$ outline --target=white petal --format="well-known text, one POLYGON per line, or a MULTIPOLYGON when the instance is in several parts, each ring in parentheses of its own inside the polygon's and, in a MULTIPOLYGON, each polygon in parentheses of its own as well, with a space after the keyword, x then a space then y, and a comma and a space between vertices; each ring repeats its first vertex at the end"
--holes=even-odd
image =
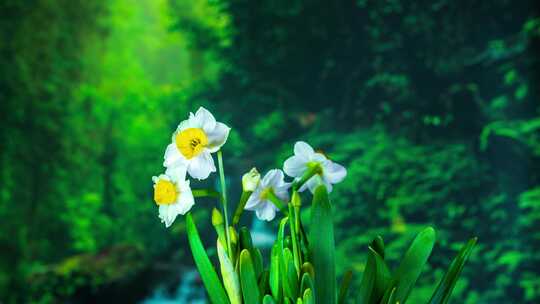
POLYGON ((280 199, 285 202, 288 202, 289 200, 289 194, 288 189, 290 186, 290 184, 289 183, 287 187, 274 188, 274 194, 280 199))
POLYGON ((211 173, 216 171, 215 165, 211 155, 210 155, 209 151, 206 150, 194 158, 190 160, 189 164, 187 168, 187 173, 194 178, 201 180, 202 179, 206 179, 211 173))
POLYGON ((195 204, 193 195, 190 187, 185 185, 183 185, 180 193, 178 203, 175 205, 178 205, 178 212, 183 215, 187 213, 192 207, 195 204))
POLYGON ((305 142, 301 141, 299 141, 295 143, 294 148, 294 154, 302 159, 305 159, 307 162, 311 159, 313 154, 315 153, 313 149, 310 145, 305 142))
POLYGON ((314 193, 315 188, 323 183, 319 175, 315 175, 306 182, 299 190, 301 192, 305 190, 305 189, 309 189, 311 193, 314 193))
POLYGON ((172 143, 167 146, 164 157, 164 161, 163 166, 168 167, 181 165, 185 160, 185 159, 178 150, 175 144, 173 143, 172 143))
POLYGON ((190 113, 190 117, 186 120, 182 121, 178 126, 176 131, 173 135, 173 140, 174 142, 177 134, 177 133, 189 128, 197 128, 199 127, 197 123, 193 114, 194 113, 190 113))
POLYGON ((209 111, 202 107, 200 107, 195 114, 195 121, 199 128, 202 128, 207 134, 213 130, 216 126, 216 121, 214 117, 209 111))
POLYGON ((323 171, 323 175, 324 179, 330 183, 334 183, 333 184, 341 182, 346 176, 347 174, 346 168, 336 163, 330 161, 324 165, 323 171))
POLYGON ((279 169, 272 169, 266 173, 261 182, 261 186, 262 184, 263 188, 266 187, 276 186, 281 182, 279 181, 283 181, 284 177, 283 171, 279 169))
POLYGON ((288 158, 284 163, 283 169, 285 173, 289 176, 294 177, 301 177, 307 169, 307 160, 301 157, 299 157, 295 155, 288 158))
POLYGON ((310 161, 312 161, 317 162, 322 164, 327 161, 328 161, 326 157, 321 153, 315 153, 311 155, 310 161))
POLYGON ((164 223, 165 223, 166 227, 170 227, 174 221, 178 214, 177 206, 176 205, 178 204, 172 204, 170 205, 160 205, 159 210, 159 216, 164 223))
POLYGON ((217 151, 224 145, 227 140, 230 130, 230 128, 224 124, 219 122, 218 122, 216 123, 215 124, 215 128, 214 128, 210 131, 206 132, 206 134, 208 138, 208 148, 212 153, 217 151))
POLYGON ((288 191, 292 184, 293 183, 287 183, 283 180, 281 180, 278 184, 272 187, 275 195, 282 200, 286 202, 290 201, 289 200, 289 191, 288 191))
POLYGON ((257 188, 250 196, 248 199, 244 208, 246 210, 251 210, 251 211, 255 210, 259 206, 261 202, 260 197, 260 192, 261 192, 260 188, 257 188))
POLYGON ((277 208, 271 203, 264 203, 266 204, 262 207, 257 209, 256 212, 257 217, 261 220, 270 221, 275 218, 277 208))
POLYGON ((187 169, 185 165, 181 164, 177 166, 168 167, 166 170, 165 174, 170 177, 170 179, 174 182, 184 181, 186 177, 186 173, 187 169))

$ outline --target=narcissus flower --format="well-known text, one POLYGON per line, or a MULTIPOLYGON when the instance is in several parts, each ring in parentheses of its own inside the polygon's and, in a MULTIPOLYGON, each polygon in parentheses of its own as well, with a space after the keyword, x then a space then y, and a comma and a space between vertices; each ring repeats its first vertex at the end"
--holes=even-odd
POLYGON ((164 158, 164 164, 167 168, 174 167, 183 166, 187 169, 187 173, 194 178, 199 179, 204 179, 208 177, 210 173, 215 172, 216 170, 211 153, 217 152, 226 141, 229 134, 230 128, 221 122, 217 122, 212 114, 201 106, 195 114, 191 113, 188 119, 181 122, 172 137, 172 143, 167 146, 164 158))
POLYGON ((302 141, 297 141, 294 147, 294 155, 287 159, 284 164, 284 172, 298 181, 306 174, 314 173, 314 175, 302 185, 299 191, 303 191, 307 188, 313 193, 315 189, 318 185, 323 184, 326 186, 328 192, 332 192, 332 185, 341 182, 345 177, 347 173, 345 167, 333 162, 321 153, 315 152, 310 145, 302 141))
POLYGON ((181 173, 182 169, 168 169, 165 174, 153 177, 152 179, 154 183, 154 201, 159 207, 159 216, 162 222, 164 222, 167 227, 171 226, 175 219, 179 214, 183 215, 189 211, 194 204, 194 198, 191 190, 189 181, 185 180, 185 172, 181 173))
POLYGON ((245 208, 246 210, 255 211, 258 218, 262 220, 270 221, 275 217, 276 213, 279 208, 272 201, 272 196, 274 196, 282 201, 287 202, 289 198, 288 190, 291 184, 284 181, 284 173, 279 169, 273 169, 266 174, 257 186, 247 201, 245 208))
POLYGON ((256 188, 260 181, 260 174, 257 170, 256 168, 252 168, 249 172, 245 173, 242 177, 242 185, 243 191, 249 191, 253 192, 256 188))

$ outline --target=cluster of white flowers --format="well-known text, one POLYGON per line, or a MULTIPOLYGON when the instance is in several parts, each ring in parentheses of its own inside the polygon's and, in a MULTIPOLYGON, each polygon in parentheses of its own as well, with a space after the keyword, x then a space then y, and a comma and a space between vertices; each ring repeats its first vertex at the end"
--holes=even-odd
MULTIPOLYGON (((181 122, 172 137, 172 143, 167 146, 164 158, 165 174, 153 177, 154 185, 154 199, 159 208, 159 216, 166 227, 170 226, 178 215, 187 213, 195 203, 187 176, 200 180, 205 179, 216 170, 211 153, 217 152, 225 143, 231 130, 227 125, 216 121, 213 115, 201 106, 195 114, 191 113, 188 119, 181 122)), ((258 171, 254 168, 243 176, 242 183, 244 191, 252 192, 245 206, 245 210, 255 211, 257 217, 262 220, 269 221, 275 218, 276 213, 279 209, 275 202, 276 198, 286 204, 289 200, 289 189, 293 183, 285 182, 285 174, 293 178, 297 183, 306 178, 298 191, 309 189, 312 193, 318 185, 323 184, 331 193, 333 184, 340 182, 345 178, 347 172, 344 167, 328 159, 324 154, 317 152, 307 143, 300 141, 294 145, 294 155, 287 159, 284 164, 283 169, 273 169, 267 172, 262 180, 258 171)))
POLYGON ((166 147, 163 166, 167 168, 166 173, 154 178, 154 200, 159 206, 159 216, 168 228, 179 214, 184 214, 189 211, 194 204, 194 200, 189 182, 186 178, 188 173, 194 179, 205 179, 216 170, 211 153, 217 152, 226 141, 229 134, 230 128, 221 122, 217 122, 212 114, 201 106, 195 114, 190 113, 189 118, 181 122, 172 136, 172 143, 166 147))
POLYGON ((258 218, 262 220, 271 221, 275 216, 277 210, 279 210, 275 204, 271 201, 270 196, 272 194, 286 203, 289 199, 289 195, 288 190, 293 183, 285 183, 283 171, 297 182, 301 180, 306 174, 312 173, 313 175, 297 190, 301 192, 308 188, 313 193, 316 187, 321 184, 325 185, 328 192, 332 192, 332 184, 341 182, 346 176, 346 169, 342 166, 330 160, 322 153, 315 152, 311 146, 305 142, 299 141, 294 145, 294 155, 288 158, 284 163, 283 170, 277 169, 270 170, 260 182, 251 195, 245 207, 246 210, 251 210, 255 211, 258 218))

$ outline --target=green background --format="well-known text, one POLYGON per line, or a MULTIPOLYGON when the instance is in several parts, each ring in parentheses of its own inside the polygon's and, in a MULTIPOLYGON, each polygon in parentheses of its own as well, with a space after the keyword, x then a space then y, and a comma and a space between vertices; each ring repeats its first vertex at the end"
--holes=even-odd
MULTIPOLYGON (((296 140, 305 140, 348 168, 348 176, 331 194, 335 210, 338 274, 350 267, 361 273, 368 241, 379 233, 389 242, 387 257, 396 261, 415 233, 428 224, 438 229, 438 244, 409 302, 426 300, 459 246, 470 237, 479 236, 479 243, 454 293, 453 303, 540 303, 540 127, 539 76, 540 15, 534 1, 424 1, 414 0, 358 1, 136 0, 87 1, 57 0, 3 0, 0 5, 0 303, 53 303, 138 302, 149 295, 157 284, 176 280, 172 269, 189 269, 193 264, 186 242, 184 217, 180 217, 169 230, 160 223, 152 196, 151 176, 162 173, 163 153, 177 124, 202 104, 233 129, 224 148, 225 167, 233 201, 238 197, 240 176, 255 165, 262 171, 281 167, 296 140)), ((214 239, 208 215, 214 202, 200 199, 194 207, 200 228, 211 246, 214 239)), ((216 175, 200 186, 215 186, 216 175)))

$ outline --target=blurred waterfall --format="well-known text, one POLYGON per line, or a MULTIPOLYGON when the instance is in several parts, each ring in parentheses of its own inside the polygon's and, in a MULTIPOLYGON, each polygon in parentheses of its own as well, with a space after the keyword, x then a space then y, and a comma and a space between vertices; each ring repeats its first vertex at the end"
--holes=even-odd
MULTIPOLYGON (((207 303, 205 291, 196 268, 192 267, 180 273, 181 278, 179 284, 173 293, 168 292, 165 284, 158 286, 150 296, 141 302, 141 304, 205 304, 207 303)), ((266 221, 261 221, 254 217, 250 228, 253 243, 256 247, 260 248, 263 252, 271 248, 275 240, 275 235, 270 228, 270 226, 266 221)))
POLYGON ((191 268, 181 273, 181 278, 180 283, 174 293, 172 294, 167 291, 164 285, 159 286, 149 297, 141 302, 141 304, 207 304, 205 291, 196 268, 191 268))

